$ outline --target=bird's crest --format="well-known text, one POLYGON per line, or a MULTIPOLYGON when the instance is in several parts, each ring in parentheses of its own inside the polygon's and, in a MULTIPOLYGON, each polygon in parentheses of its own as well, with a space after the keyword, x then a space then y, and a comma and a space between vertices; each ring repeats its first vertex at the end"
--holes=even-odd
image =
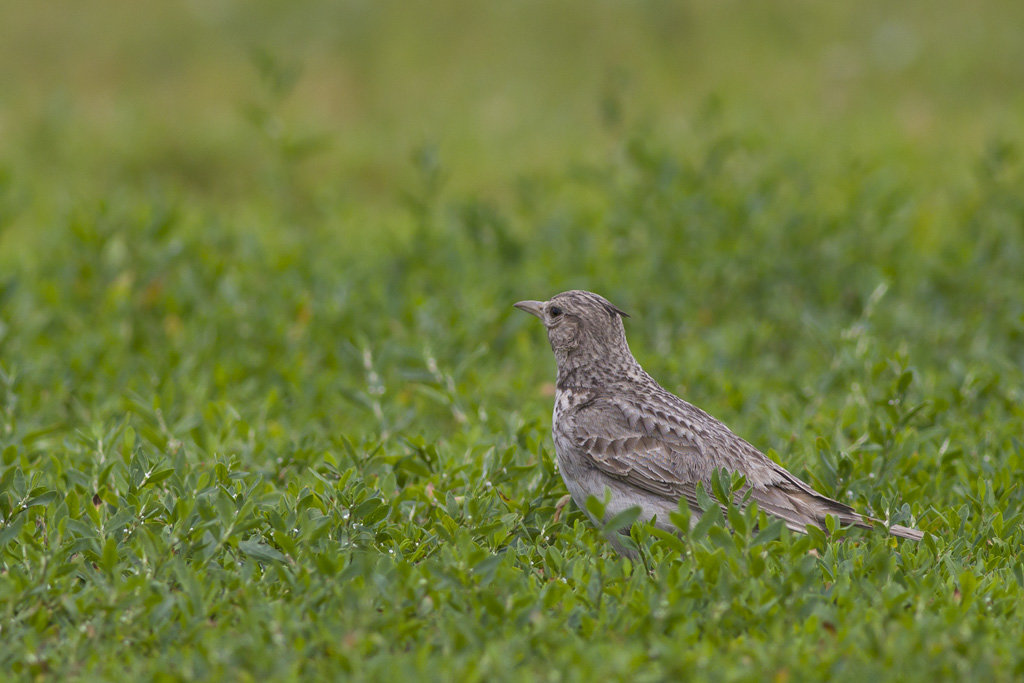
POLYGON ((607 312, 614 319, 617 315, 626 318, 630 317, 629 314, 619 308, 603 297, 595 293, 583 290, 571 290, 558 295, 553 298, 558 298, 562 297, 570 299, 578 299, 587 300, 597 304, 607 312))

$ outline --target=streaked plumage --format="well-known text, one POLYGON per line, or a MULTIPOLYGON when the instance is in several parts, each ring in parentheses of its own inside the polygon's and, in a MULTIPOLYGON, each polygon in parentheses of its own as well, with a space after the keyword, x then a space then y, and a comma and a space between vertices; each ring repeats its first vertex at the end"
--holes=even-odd
MULTIPOLYGON (((803 533, 808 524, 824 528, 826 515, 833 515, 843 524, 870 527, 873 520, 857 513, 853 508, 820 494, 728 429, 723 423, 659 386, 639 365, 628 348, 621 317, 625 314, 601 296, 578 289, 558 294, 547 302, 523 301, 514 305, 542 319, 558 365, 553 421, 553 435, 559 469, 574 501, 583 511, 589 494, 603 499, 606 486, 613 493, 605 514, 609 517, 636 504, 641 507, 643 520, 657 516, 657 526, 672 530, 669 515, 683 498, 689 503, 694 524, 701 513, 696 497, 696 484, 701 481, 709 492, 712 473, 721 468, 744 475, 747 482, 737 501, 747 492, 763 511, 781 519, 791 530, 803 533)), ((921 531, 893 524, 890 534, 919 541, 921 531)))

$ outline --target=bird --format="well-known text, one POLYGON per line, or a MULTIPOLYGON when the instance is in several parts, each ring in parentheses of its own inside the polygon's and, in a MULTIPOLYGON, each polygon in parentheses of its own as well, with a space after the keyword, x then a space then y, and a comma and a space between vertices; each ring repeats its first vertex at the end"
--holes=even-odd
MULTIPOLYGON (((641 509, 637 520, 654 522, 657 527, 679 533, 669 518, 684 500, 691 512, 690 523, 695 526, 703 512, 698 502, 698 485, 710 492, 713 472, 723 470, 744 476, 745 482, 734 494, 736 504, 744 508, 751 500, 766 514, 781 520, 791 531, 805 534, 809 525, 825 530, 829 514, 842 524, 870 529, 878 520, 859 514, 854 508, 819 493, 706 412, 661 387, 636 361, 627 343, 623 321, 628 315, 599 294, 573 289, 556 295, 547 301, 524 300, 513 306, 539 318, 545 327, 557 366, 552 432, 558 469, 575 504, 599 527, 618 514, 637 505, 641 509), (604 520, 595 519, 585 503, 590 496, 606 500, 604 520)), ((921 530, 893 524, 887 530, 894 536, 917 541, 923 538, 921 530)), ((617 542, 618 550, 631 554, 617 542)))

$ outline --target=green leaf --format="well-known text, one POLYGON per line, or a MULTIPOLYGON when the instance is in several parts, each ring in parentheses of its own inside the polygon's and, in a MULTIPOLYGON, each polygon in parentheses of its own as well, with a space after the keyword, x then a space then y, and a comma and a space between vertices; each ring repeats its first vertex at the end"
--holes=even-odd
POLYGON ((620 531, 626 532, 633 524, 642 512, 641 506, 631 506, 621 511, 612 517, 604 524, 603 529, 605 533, 620 531))
POLYGON ((238 543, 239 550, 248 556, 258 561, 265 562, 286 562, 287 558, 281 552, 266 544, 255 540, 245 540, 238 543))
POLYGON ((684 542, 680 539, 678 535, 664 529, 652 525, 650 532, 653 537, 654 536, 670 547, 673 552, 680 554, 684 553, 686 549, 684 542))
POLYGON ((731 476, 725 469, 715 469, 712 473, 711 481, 712 489, 718 501, 722 504, 727 504, 731 499, 731 476))
POLYGON ((175 469, 170 467, 153 471, 146 480, 146 485, 156 485, 172 476, 175 473, 175 469))
POLYGON ((18 536, 24 524, 26 515, 17 515, 14 519, 6 524, 0 531, 0 549, 3 549, 10 541, 18 536))
POLYGON ((741 536, 746 536, 747 532, 747 526, 746 519, 742 511, 734 505, 729 505, 727 509, 728 522, 737 535, 741 536))
POLYGON ((730 549, 734 547, 733 535, 727 529, 720 525, 711 525, 707 530, 708 538, 716 545, 721 548, 730 549))
POLYGON ((501 563, 504 555, 496 554, 485 558, 476 564, 472 570, 474 574, 479 576, 486 580, 490 579, 493 575, 496 569, 501 563))
POLYGON ((116 539, 112 537, 108 537, 105 541, 102 548, 100 559, 100 564, 110 577, 114 575, 119 561, 118 544, 116 539))
POLYGON ((908 369, 900 375, 897 386, 897 393, 904 394, 913 380, 914 376, 913 370, 908 369))
POLYGON ((780 537, 784 524, 780 519, 770 518, 767 524, 761 527, 755 535, 750 545, 759 545, 776 540, 780 537))
POLYGON ((704 486, 703 482, 697 482, 695 491, 698 504, 702 511, 706 512, 715 509, 720 509, 720 505, 708 494, 704 486))
POLYGON ((59 497, 59 493, 56 491, 49 491, 31 498, 24 503, 23 507, 27 508, 39 506, 44 506, 55 500, 59 497))
MULTIPOLYGON (((608 501, 603 502, 593 495, 587 497, 585 503, 586 509, 592 519, 601 520, 605 517, 606 503, 608 501)), ((606 499, 610 498, 610 492, 606 491, 606 499)))
POLYGON ((715 504, 702 514, 696 525, 694 525, 690 536, 695 539, 699 539, 705 536, 710 528, 723 522, 721 511, 717 504, 715 504))
POLYGON ((380 521, 388 514, 389 510, 387 506, 378 498, 370 498, 357 505, 351 512, 352 520, 357 520, 366 525, 371 526, 380 521))

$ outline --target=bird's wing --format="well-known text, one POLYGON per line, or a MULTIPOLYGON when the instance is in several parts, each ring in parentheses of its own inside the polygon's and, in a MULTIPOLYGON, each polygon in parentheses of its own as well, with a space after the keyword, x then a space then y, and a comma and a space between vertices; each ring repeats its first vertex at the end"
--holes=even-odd
POLYGON ((826 515, 833 514, 843 523, 869 527, 869 523, 850 507, 820 494, 729 430, 723 423, 669 393, 658 401, 630 401, 615 397, 598 397, 576 409, 565 426, 571 433, 566 434, 600 471, 651 493, 674 500, 685 499, 694 511, 700 511, 696 498, 696 484, 701 481, 709 492, 712 472, 721 468, 744 475, 747 482, 736 498, 739 503, 748 491, 761 510, 781 519, 792 530, 804 532, 807 524, 823 527, 826 515))

